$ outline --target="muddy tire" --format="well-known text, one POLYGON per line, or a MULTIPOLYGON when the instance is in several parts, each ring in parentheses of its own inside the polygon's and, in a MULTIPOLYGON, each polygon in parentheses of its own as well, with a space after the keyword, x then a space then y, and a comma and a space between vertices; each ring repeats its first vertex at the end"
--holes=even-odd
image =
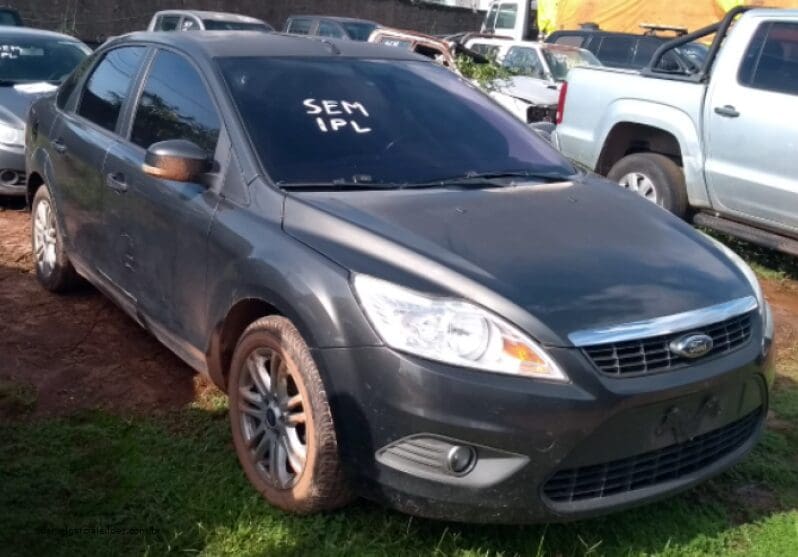
POLYGON ((240 339, 234 353, 228 383, 231 428, 238 458, 249 480, 270 504, 289 512, 305 514, 337 508, 349 502, 351 497, 341 463, 333 420, 321 377, 307 346, 292 323, 283 317, 273 316, 258 320, 247 328, 240 339))
POLYGON ((64 293, 74 289, 81 282, 65 250, 62 233, 59 227, 54 204, 47 187, 42 185, 37 191, 32 201, 31 226, 31 245, 33 250, 34 264, 37 279, 44 288, 52 292, 64 293))
POLYGON ((627 156, 618 161, 608 173, 607 178, 657 204, 681 218, 685 218, 689 208, 684 175, 682 168, 669 158, 657 153, 635 153, 627 156))

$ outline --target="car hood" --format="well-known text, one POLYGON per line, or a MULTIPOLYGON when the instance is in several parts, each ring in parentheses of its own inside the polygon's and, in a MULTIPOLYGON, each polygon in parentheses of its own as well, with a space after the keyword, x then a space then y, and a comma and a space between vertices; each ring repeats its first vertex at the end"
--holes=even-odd
POLYGON ((526 101, 531 104, 548 106, 557 104, 559 97, 559 86, 548 81, 526 76, 516 76, 505 80, 501 80, 495 91, 526 101))
POLYGON ((55 91, 58 88, 45 82, 39 83, 27 83, 10 86, 6 86, 0 87, 0 119, 9 123, 18 128, 24 128, 28 112, 33 102, 39 98, 55 91))
POLYGON ((367 273, 408 286, 469 299, 516 323, 545 344, 569 347, 568 334, 578 330, 608 327, 706 307, 754 294, 743 274, 710 240, 664 210, 604 180, 585 176, 574 182, 475 190, 426 190, 290 193, 285 200, 284 227, 288 233, 353 272, 367 273))

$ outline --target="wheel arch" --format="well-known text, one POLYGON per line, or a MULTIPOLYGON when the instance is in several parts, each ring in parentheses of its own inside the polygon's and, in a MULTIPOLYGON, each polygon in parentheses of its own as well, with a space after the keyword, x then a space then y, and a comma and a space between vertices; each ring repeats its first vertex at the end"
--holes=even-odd
POLYGON ((651 152, 661 154, 670 158, 680 166, 683 166, 681 148, 678 140, 673 133, 650 125, 631 122, 618 122, 610 131, 605 141, 596 165, 596 171, 600 174, 606 176, 614 164, 627 155, 642 152, 651 152))
POLYGON ((208 364, 208 372, 211 379, 221 390, 226 391, 227 379, 235 348, 241 336, 249 325, 264 317, 275 315, 285 316, 284 312, 261 296, 248 296, 240 299, 233 304, 213 329, 206 356, 208 364))
POLYGON ((595 155, 594 169, 600 174, 606 176, 612 166, 624 156, 637 152, 656 152, 669 157, 683 168, 690 205, 706 206, 710 203, 703 172, 703 163, 704 159, 700 134, 695 118, 684 111, 664 104, 632 99, 621 99, 611 104, 598 127, 600 131, 596 137, 600 138, 598 151, 595 155))

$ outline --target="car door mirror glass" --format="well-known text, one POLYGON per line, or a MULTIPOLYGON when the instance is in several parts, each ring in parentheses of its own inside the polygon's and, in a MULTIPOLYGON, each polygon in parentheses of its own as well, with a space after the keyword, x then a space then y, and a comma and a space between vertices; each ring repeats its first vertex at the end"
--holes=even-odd
POLYGON ((197 182, 201 175, 210 171, 212 164, 208 153, 191 141, 183 140, 168 140, 153 144, 147 151, 142 169, 145 174, 161 179, 183 182, 197 182))

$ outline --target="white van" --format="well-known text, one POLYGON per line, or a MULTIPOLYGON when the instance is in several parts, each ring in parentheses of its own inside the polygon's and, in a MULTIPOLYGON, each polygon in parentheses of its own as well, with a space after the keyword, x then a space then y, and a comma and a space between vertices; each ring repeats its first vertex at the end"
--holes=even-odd
POLYGON ((495 34, 510 37, 517 41, 528 40, 537 40, 539 33, 537 22, 537 0, 519 0, 515 1, 495 0, 490 3, 486 17, 481 28, 482 33, 495 34))

